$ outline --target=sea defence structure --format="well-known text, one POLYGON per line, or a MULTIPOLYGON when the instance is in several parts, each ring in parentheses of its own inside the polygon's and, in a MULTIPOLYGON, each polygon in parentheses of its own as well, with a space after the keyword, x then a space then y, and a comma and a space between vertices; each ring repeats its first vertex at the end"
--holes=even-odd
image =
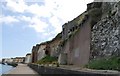
POLYGON ((38 72, 39 75, 46 76, 53 75, 57 76, 57 75, 61 76, 65 75, 74 76, 119 76, 120 74, 119 72, 115 71, 114 72, 110 71, 104 71, 106 70, 101 71, 97 70, 99 71, 95 70, 83 70, 76 68, 72 68, 66 69, 68 68, 63 68, 59 67, 61 68, 55 67, 44 67, 39 65, 33 64, 29 64, 28 66, 35 70, 37 72, 38 72))
POLYGON ((120 2, 112 2, 114 3, 106 2, 94 2, 87 5, 87 10, 77 17, 71 21, 70 20, 67 24, 66 22, 62 27, 61 37, 55 38, 53 40, 44 42, 45 43, 38 44, 35 46, 33 46, 32 53, 32 62, 34 63, 38 61, 36 60, 42 59, 45 55, 49 55, 58 57, 58 60, 59 64, 73 65, 82 67, 89 63, 90 60, 99 58, 106 57, 116 56, 120 57, 120 17, 120 2), (55 53, 56 52, 58 53, 55 53))
POLYGON ((32 51, 32 63, 38 62, 37 61, 42 59, 43 58, 47 55, 49 55, 53 57, 57 57, 58 59, 60 52, 60 47, 61 49, 60 45, 62 37, 62 33, 60 33, 56 35, 56 37, 49 41, 44 42, 36 45, 37 46, 33 46, 32 51))

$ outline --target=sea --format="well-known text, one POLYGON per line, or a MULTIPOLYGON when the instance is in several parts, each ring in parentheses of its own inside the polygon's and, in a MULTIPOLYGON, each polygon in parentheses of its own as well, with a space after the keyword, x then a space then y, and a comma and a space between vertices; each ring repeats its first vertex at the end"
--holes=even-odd
POLYGON ((0 64, 0 76, 3 74, 5 74, 9 72, 11 70, 15 68, 11 66, 10 66, 6 64, 7 65, 0 64))

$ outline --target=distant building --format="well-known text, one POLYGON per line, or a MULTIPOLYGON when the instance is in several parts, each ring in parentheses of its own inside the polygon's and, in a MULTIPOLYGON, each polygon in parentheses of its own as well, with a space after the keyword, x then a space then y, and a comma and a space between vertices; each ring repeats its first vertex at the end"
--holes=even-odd
POLYGON ((32 61, 31 57, 32 59, 31 54, 32 53, 27 53, 29 54, 26 54, 25 61, 25 63, 31 63, 31 59, 32 61))
POLYGON ((13 59, 11 58, 6 58, 2 59, 2 62, 5 63, 9 63, 13 62, 13 59))
POLYGON ((18 63, 24 63, 25 59, 25 57, 15 57, 17 58, 13 58, 13 62, 18 63))

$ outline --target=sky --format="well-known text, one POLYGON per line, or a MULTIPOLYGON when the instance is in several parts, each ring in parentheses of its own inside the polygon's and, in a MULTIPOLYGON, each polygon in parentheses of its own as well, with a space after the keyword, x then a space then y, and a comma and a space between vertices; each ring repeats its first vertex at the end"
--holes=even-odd
POLYGON ((0 52, 1 50, 0 56, 4 58, 7 57, 17 57, 24 56, 28 53, 31 53, 31 50, 33 46, 42 42, 50 40, 56 36, 56 35, 62 31, 62 25, 67 22, 70 21, 82 13, 86 10, 87 6, 86 4, 93 2, 93 0, 32 0, 0 0, 1 1, 0 4, 0 52))

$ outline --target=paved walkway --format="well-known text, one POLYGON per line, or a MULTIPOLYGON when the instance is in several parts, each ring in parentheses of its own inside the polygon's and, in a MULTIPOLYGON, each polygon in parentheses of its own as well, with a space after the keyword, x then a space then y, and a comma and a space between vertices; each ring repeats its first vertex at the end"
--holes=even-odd
POLYGON ((37 72, 36 72, 30 68, 25 64, 18 64, 18 65, 15 69, 11 70, 8 74, 20 74, 24 75, 29 74, 30 75, 39 76, 37 72))
POLYGON ((79 71, 84 72, 88 72, 99 73, 103 73, 101 74, 105 73, 108 74, 106 73, 111 74, 120 74, 120 72, 119 71, 111 70, 97 70, 84 68, 72 65, 60 65, 60 67, 58 68, 66 69, 79 71))

